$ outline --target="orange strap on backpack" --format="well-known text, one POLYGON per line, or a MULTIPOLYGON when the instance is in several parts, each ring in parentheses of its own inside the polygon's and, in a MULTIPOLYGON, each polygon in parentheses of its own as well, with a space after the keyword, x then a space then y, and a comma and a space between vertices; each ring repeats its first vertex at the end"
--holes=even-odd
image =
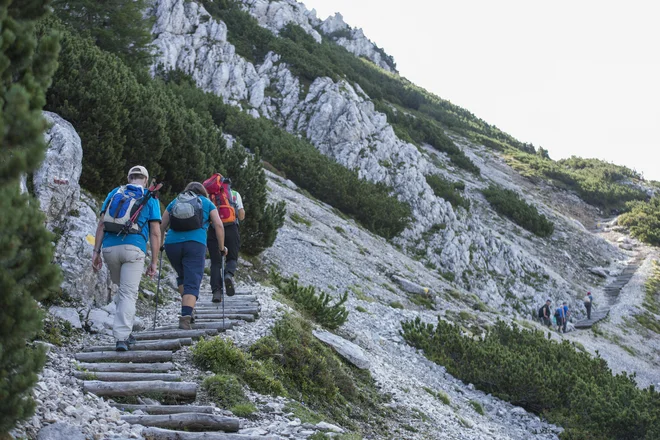
POLYGON ((216 173, 204 181, 203 184, 209 194, 211 200, 217 208, 223 224, 234 224, 237 219, 235 210, 230 201, 230 188, 228 184, 224 182, 221 174, 216 173))

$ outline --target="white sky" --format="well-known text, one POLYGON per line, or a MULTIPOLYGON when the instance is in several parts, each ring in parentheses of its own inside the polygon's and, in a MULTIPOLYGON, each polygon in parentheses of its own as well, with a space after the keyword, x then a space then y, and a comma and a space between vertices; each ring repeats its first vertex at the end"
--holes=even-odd
POLYGON ((367 36, 394 58, 401 75, 432 92, 464 108, 522 141, 547 148, 553 160, 571 156, 596 157, 641 171, 647 179, 660 180, 660 24, 660 1, 563 0, 542 1, 522 0, 406 0, 302 0, 308 9, 315 8, 321 20, 339 11, 350 26, 362 28, 367 36))

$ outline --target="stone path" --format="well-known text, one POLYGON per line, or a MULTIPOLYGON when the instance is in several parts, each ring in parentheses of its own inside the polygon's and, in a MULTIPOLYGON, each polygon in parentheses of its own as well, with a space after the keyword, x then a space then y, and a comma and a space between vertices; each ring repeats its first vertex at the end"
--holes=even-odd
POLYGON ((585 319, 577 322, 574 326, 578 329, 585 329, 590 328, 596 323, 604 319, 608 316, 610 310, 610 306, 616 302, 621 290, 631 279, 639 267, 641 266, 643 259, 637 256, 632 262, 628 264, 624 270, 609 284, 604 289, 604 296, 601 302, 602 307, 594 311, 592 308, 591 319, 585 319))
POLYGON ((113 346, 88 346, 75 355, 79 370, 74 374, 76 378, 83 380, 83 389, 100 397, 127 398, 145 397, 174 404, 139 405, 135 404, 112 403, 117 409, 138 413, 122 416, 122 420, 132 424, 138 424, 146 427, 143 432, 144 438, 151 440, 193 440, 268 439, 273 437, 236 434, 240 427, 239 419, 215 414, 216 408, 209 406, 196 406, 189 403, 196 399, 198 384, 193 382, 183 382, 172 360, 173 353, 182 347, 193 345, 199 339, 215 335, 244 321, 253 322, 257 317, 260 307, 256 297, 248 292, 239 292, 233 297, 225 297, 224 314, 222 305, 202 300, 196 304, 194 330, 178 330, 178 323, 134 334, 138 342, 127 352, 115 352, 113 346))

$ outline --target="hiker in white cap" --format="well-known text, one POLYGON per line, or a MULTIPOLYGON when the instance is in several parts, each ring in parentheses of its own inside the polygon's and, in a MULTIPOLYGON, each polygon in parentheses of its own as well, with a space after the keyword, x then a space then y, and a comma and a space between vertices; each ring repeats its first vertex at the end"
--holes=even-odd
POLYGON ((134 318, 139 285, 144 268, 145 255, 147 251, 147 241, 151 247, 151 262, 146 274, 152 278, 157 272, 157 263, 161 238, 160 228, 161 216, 159 202, 151 196, 151 192, 147 190, 149 179, 148 171, 142 166, 133 166, 128 173, 128 184, 113 189, 106 198, 101 209, 101 218, 97 227, 95 245, 92 263, 94 271, 101 270, 104 259, 109 270, 112 282, 119 286, 115 299, 116 309, 113 330, 117 351, 126 351, 136 342, 131 334, 134 318))

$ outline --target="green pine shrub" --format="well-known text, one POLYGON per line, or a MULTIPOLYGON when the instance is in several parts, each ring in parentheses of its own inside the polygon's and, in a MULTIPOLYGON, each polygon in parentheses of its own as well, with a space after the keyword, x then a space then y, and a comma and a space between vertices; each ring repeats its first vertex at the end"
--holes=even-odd
POLYGON ((578 350, 566 340, 559 343, 550 339, 541 331, 528 331, 499 320, 481 339, 462 334, 460 327, 439 319, 436 326, 423 323, 418 319, 402 323, 402 334, 408 343, 423 350, 427 358, 446 367, 448 372, 466 382, 472 383, 479 389, 547 418, 551 422, 564 427, 563 439, 588 440, 623 439, 657 439, 660 432, 660 394, 652 387, 642 390, 638 388, 634 378, 623 373, 614 375, 604 360, 578 350))
POLYGON ((523 228, 541 237, 549 237, 554 231, 554 225, 533 206, 528 204, 514 191, 503 188, 491 183, 490 187, 482 191, 484 195, 495 211, 511 220, 523 228))
POLYGON ((620 216, 617 223, 630 229, 630 233, 639 240, 654 246, 660 246, 660 196, 656 196, 647 202, 640 200, 629 202, 627 205, 628 212, 620 216))
POLYGON ((51 32, 38 41, 35 35, 35 21, 48 13, 47 0, 0 2, 0 28, 2 36, 0 40, 0 232, 0 345, 0 437, 4 437, 19 421, 31 417, 36 405, 30 393, 46 360, 44 349, 28 343, 39 333, 42 323, 42 314, 37 302, 59 290, 60 275, 59 267, 51 263, 53 255, 52 236, 44 227, 45 218, 39 209, 39 202, 27 194, 20 194, 19 177, 33 172, 43 160, 46 148, 43 136, 46 126, 42 111, 45 101, 45 93, 57 64, 58 40, 51 32))
POLYGON ((427 182, 436 196, 442 198, 451 203, 452 207, 455 209, 460 206, 469 211, 470 204, 469 199, 462 196, 459 192, 459 188, 464 188, 464 183, 452 182, 437 174, 433 174, 425 176, 427 182))
POLYGON ((271 280, 280 293, 287 298, 292 299, 295 309, 310 319, 327 328, 332 330, 337 328, 344 324, 348 318, 349 312, 343 304, 347 301, 348 297, 347 291, 333 304, 329 304, 333 296, 322 291, 317 295, 315 287, 311 286, 304 287, 299 285, 297 279, 282 277, 275 272, 271 272, 271 280))
POLYGON ((266 394, 283 397, 286 393, 280 381, 273 377, 273 374, 268 367, 234 345, 232 341, 223 339, 219 337, 209 339, 201 341, 193 348, 193 361, 200 369, 209 370, 217 374, 232 374, 248 385, 251 389, 262 394, 266 394))
POLYGON ((128 65, 144 69, 149 67, 154 57, 153 52, 151 28, 155 20, 151 17, 146 17, 144 13, 148 6, 147 0, 114 0, 110 2, 104 2, 92 0, 53 0, 52 5, 56 15, 75 30, 90 36, 93 41, 103 50, 114 53, 121 57, 128 65))
POLYGON ((618 212, 627 210, 625 203, 636 200, 646 200, 647 196, 644 191, 628 183, 643 179, 640 174, 626 167, 616 165, 597 159, 583 159, 574 156, 570 158, 552 162, 547 156, 516 151, 509 151, 507 155, 507 161, 515 169, 525 176, 536 178, 540 177, 549 180, 559 187, 574 191, 586 202, 605 210, 608 215, 611 211, 618 212))

